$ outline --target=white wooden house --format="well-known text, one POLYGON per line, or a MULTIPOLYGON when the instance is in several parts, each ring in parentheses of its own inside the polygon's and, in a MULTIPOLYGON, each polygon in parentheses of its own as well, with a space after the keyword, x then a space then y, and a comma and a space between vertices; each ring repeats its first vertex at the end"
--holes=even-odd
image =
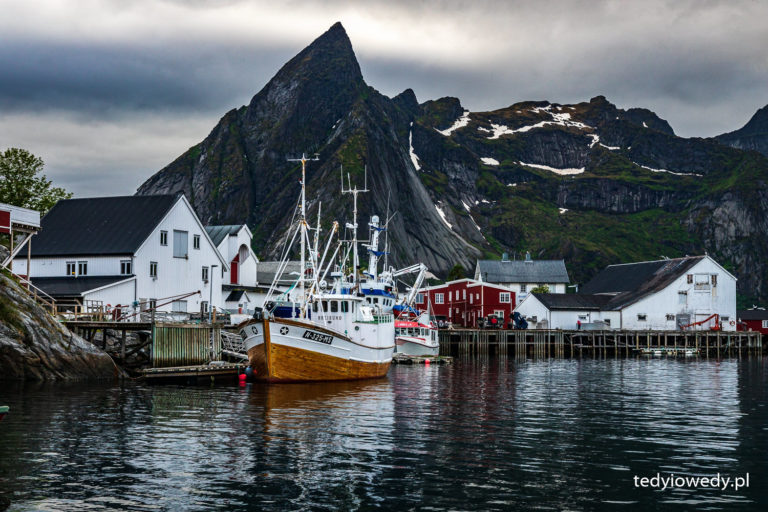
POLYGON ((251 247, 253 235, 249 228, 244 224, 238 225, 228 225, 206 226, 206 231, 222 256, 229 263, 229 267, 224 273, 220 292, 221 296, 221 302, 226 310, 232 313, 240 313, 245 314, 252 313, 255 307, 262 305, 256 303, 257 283, 257 272, 259 261, 251 247))
POLYGON ((525 260, 510 260, 505 252, 501 260, 477 260, 474 279, 480 281, 506 287, 515 293, 517 304, 520 304, 533 289, 539 286, 546 285, 550 293, 559 294, 566 294, 566 288, 570 281, 565 265, 564 260, 533 260, 527 251, 525 260))
POLYGON ((608 328, 630 330, 676 330, 694 323, 688 329, 708 330, 714 327, 716 314, 723 330, 736 331, 736 278, 708 255, 608 266, 581 289, 582 293, 556 296, 551 294, 531 294, 515 309, 535 325, 556 329, 576 329, 578 325, 603 324, 608 328))
MULTIPOLYGON (((129 196, 63 200, 58 202, 41 221, 43 230, 32 240, 30 271, 31 282, 58 300, 59 304, 97 304, 135 308, 155 307, 160 311, 194 312, 207 311, 209 303, 222 309, 221 285, 223 276, 229 269, 228 263, 218 251, 184 195, 160 195, 156 196, 129 196)), ((14 262, 15 272, 27 274, 26 259, 17 258, 14 262)))

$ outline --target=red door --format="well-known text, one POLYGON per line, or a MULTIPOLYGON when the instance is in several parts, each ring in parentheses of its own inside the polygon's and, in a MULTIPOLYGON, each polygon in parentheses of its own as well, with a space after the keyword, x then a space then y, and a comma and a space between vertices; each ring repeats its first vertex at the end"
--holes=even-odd
POLYGON ((239 258, 239 254, 232 260, 231 264, 231 268, 230 272, 231 276, 231 280, 230 284, 238 284, 238 272, 239 258))

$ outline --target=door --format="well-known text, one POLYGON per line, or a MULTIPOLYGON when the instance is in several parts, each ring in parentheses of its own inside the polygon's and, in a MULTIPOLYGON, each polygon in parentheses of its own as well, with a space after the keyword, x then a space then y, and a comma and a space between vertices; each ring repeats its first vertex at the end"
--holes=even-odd
POLYGON ((240 259, 239 254, 231 261, 230 269, 230 273, 231 277, 230 284, 239 284, 238 273, 238 268, 240 259))

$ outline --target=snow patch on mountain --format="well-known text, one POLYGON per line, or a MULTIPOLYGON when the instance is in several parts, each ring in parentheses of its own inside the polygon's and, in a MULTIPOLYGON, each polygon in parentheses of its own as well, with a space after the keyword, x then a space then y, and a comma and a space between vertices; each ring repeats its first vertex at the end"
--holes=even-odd
POLYGON ((486 165, 498 166, 500 164, 499 161, 493 158, 489 157, 482 157, 480 160, 486 165))
POLYGON ((580 129, 592 129, 592 127, 578 121, 572 121, 570 113, 552 112, 550 104, 546 107, 535 107, 530 111, 537 114, 544 113, 550 115, 553 120, 547 120, 541 121, 532 125, 527 125, 516 129, 512 129, 505 125, 491 123, 491 129, 480 127, 477 130, 493 134, 487 139, 497 139, 504 135, 511 135, 517 133, 522 133, 549 125, 554 125, 566 127, 572 127, 580 129))
POLYGON ((452 229, 452 225, 448 222, 445 214, 442 208, 437 204, 434 205, 438 213, 442 220, 449 229, 452 229))
POLYGON ((662 173, 666 173, 678 176, 695 176, 699 177, 703 176, 702 174, 692 173, 681 173, 668 170, 664 169, 657 169, 633 162, 636 165, 645 169, 649 170, 653 172, 662 173))
MULTIPOLYGON (((409 154, 412 162, 414 166, 417 171, 421 169, 419 161, 419 157, 415 153, 412 143, 412 128, 409 130, 409 154)), ((413 122, 409 125, 412 127, 413 122)))
POLYGON ((449 136, 454 131, 460 128, 467 126, 470 120, 469 115, 470 113, 467 109, 460 118, 456 120, 452 126, 445 130, 440 130, 436 128, 434 129, 445 136, 449 136))
POLYGON ((544 165, 519 162, 520 165, 526 166, 549 171, 555 173, 559 175, 574 175, 583 173, 586 169, 584 167, 580 168, 567 168, 559 169, 544 165))

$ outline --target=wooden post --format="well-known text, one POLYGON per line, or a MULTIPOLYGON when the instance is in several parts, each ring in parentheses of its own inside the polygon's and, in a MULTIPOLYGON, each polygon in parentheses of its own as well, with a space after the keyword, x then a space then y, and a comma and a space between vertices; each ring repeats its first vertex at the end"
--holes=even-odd
MULTIPOLYGON (((13 255, 14 247, 14 236, 12 222, 10 222, 11 225, 9 226, 10 234, 10 255, 13 255)), ((8 267, 9 271, 13 272, 13 259, 11 256, 8 267)))
MULTIPOLYGON (((31 261, 31 243, 32 235, 30 234, 27 240, 27 260, 26 271, 27 289, 30 290, 31 278, 31 273, 30 269, 31 261)), ((35 289, 35 300, 37 303, 36 291, 35 289)))

